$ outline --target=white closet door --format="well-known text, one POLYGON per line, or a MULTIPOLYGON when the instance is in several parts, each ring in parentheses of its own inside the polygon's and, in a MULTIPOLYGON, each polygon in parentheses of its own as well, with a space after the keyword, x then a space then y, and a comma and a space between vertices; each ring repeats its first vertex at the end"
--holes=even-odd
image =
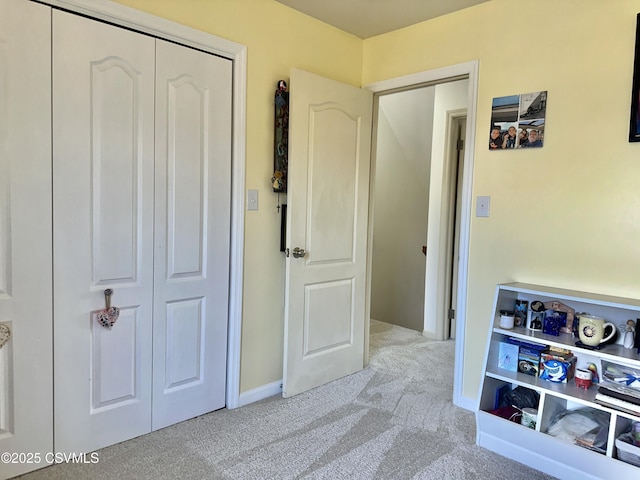
POLYGON ((9 478, 46 465, 45 456, 53 448, 52 389, 51 181, 50 8, 21 0, 1 0, 0 5, 0 330, 0 339, 10 330, 9 340, 0 349, 0 452, 38 454, 29 458, 10 458, 16 462, 0 462, 0 478, 9 478))
POLYGON ((151 431, 153 252, 154 138, 154 38, 62 12, 53 11, 53 171, 54 231, 55 451, 90 451, 151 431), (111 330, 101 326, 95 317, 105 306, 104 291, 113 288, 112 305, 120 308, 119 318, 111 330))
POLYGON ((225 396, 229 269, 231 155, 231 113, 232 61, 159 40, 157 44, 156 167, 155 282, 153 360, 154 368, 153 429, 157 429, 225 406, 225 396))

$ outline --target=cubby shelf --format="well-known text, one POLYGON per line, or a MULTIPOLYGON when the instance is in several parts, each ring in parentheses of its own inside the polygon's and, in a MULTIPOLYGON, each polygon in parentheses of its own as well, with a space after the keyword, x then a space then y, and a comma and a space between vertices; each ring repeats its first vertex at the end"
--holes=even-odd
POLYGON ((566 383, 556 383, 523 373, 510 371, 498 367, 499 342, 511 337, 525 342, 570 349, 578 359, 578 365, 594 362, 601 373, 603 360, 640 370, 640 356, 635 349, 628 349, 617 343, 608 345, 598 351, 578 347, 572 334, 551 335, 521 327, 506 329, 499 327, 500 310, 513 310, 516 300, 551 302, 558 301, 580 312, 586 312, 603 317, 617 326, 629 319, 640 319, 640 300, 519 283, 497 285, 493 308, 493 325, 489 332, 486 346, 484 368, 476 417, 477 431, 476 444, 562 479, 605 479, 640 478, 640 468, 619 460, 615 446, 615 439, 629 427, 632 421, 640 421, 640 417, 595 403, 596 383, 587 390, 578 388, 573 380, 566 383), (545 433, 553 417, 557 412, 585 407, 604 412, 609 418, 606 453, 599 453, 554 437, 545 433), (496 390, 504 385, 514 388, 520 386, 536 391, 540 397, 538 408, 538 422, 534 430, 490 413, 496 406, 496 390))

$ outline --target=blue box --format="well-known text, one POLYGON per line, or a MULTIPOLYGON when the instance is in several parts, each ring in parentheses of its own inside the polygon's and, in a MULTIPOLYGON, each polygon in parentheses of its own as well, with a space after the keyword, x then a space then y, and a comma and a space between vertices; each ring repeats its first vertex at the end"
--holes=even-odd
POLYGON ((555 354, 551 352, 544 352, 541 354, 540 365, 540 372, 539 377, 542 379, 558 383, 566 383, 574 377, 577 358, 571 354, 555 354))
POLYGON ((518 371, 522 373, 537 377, 539 375, 541 350, 536 348, 532 348, 524 346, 520 346, 518 358, 518 371))

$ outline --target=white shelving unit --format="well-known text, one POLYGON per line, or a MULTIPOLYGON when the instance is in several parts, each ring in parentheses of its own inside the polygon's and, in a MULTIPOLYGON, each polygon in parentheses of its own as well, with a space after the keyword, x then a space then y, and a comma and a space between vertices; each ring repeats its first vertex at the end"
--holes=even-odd
POLYGON ((498 353, 501 340, 510 337, 529 342, 570 349, 578 359, 578 367, 593 362, 601 375, 603 360, 640 370, 640 356, 635 349, 627 349, 619 344, 608 345, 599 351, 575 347, 576 339, 570 334, 550 335, 520 327, 505 329, 499 328, 500 310, 514 310, 516 299, 547 302, 556 300, 580 312, 586 312, 603 317, 617 326, 629 319, 640 319, 640 300, 518 283, 497 285, 493 310, 493 324, 488 336, 483 374, 476 417, 477 431, 476 444, 562 479, 623 479, 640 478, 640 468, 618 460, 614 440, 629 427, 632 421, 640 421, 639 417, 597 404, 594 400, 598 386, 594 384, 587 390, 577 388, 573 379, 565 384, 552 382, 519 372, 512 372, 498 367, 498 353), (545 433, 552 419, 558 412, 587 406, 604 412, 610 417, 606 454, 602 454, 554 437, 545 433), (496 390, 506 384, 512 387, 522 386, 539 392, 538 421, 534 430, 490 413, 495 407, 496 390))

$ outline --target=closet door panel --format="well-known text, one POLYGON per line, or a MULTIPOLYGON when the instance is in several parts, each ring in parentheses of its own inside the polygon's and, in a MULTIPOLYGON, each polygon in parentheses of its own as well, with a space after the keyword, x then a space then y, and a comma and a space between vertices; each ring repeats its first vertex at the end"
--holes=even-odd
POLYGON ((91 148, 91 223, 93 284, 98 285, 137 281, 138 231, 144 223, 143 212, 139 207, 137 200, 143 189, 139 172, 141 158, 138 154, 140 109, 137 103, 141 85, 137 73, 124 58, 108 58, 92 64, 90 92, 91 114, 91 130, 90 134, 91 148))
POLYGON ((47 465, 45 454, 53 450, 52 383, 51 180, 50 7, 20 0, 1 0, 0 5, 0 452, 39 454, 30 462, 0 462, 0 478, 9 478, 47 465))
POLYGON ((229 266, 231 158, 231 92, 232 66, 229 60, 159 40, 157 44, 156 168, 155 277, 153 430, 224 407, 225 401, 229 266))
POLYGON ((154 80, 154 39, 92 20, 58 11, 53 12, 53 168, 54 233, 55 445, 57 451, 91 451, 150 431, 151 422, 153 258, 154 80), (112 289, 111 304, 121 310, 116 322, 110 330, 98 323, 98 317, 106 308, 105 289, 112 289))

